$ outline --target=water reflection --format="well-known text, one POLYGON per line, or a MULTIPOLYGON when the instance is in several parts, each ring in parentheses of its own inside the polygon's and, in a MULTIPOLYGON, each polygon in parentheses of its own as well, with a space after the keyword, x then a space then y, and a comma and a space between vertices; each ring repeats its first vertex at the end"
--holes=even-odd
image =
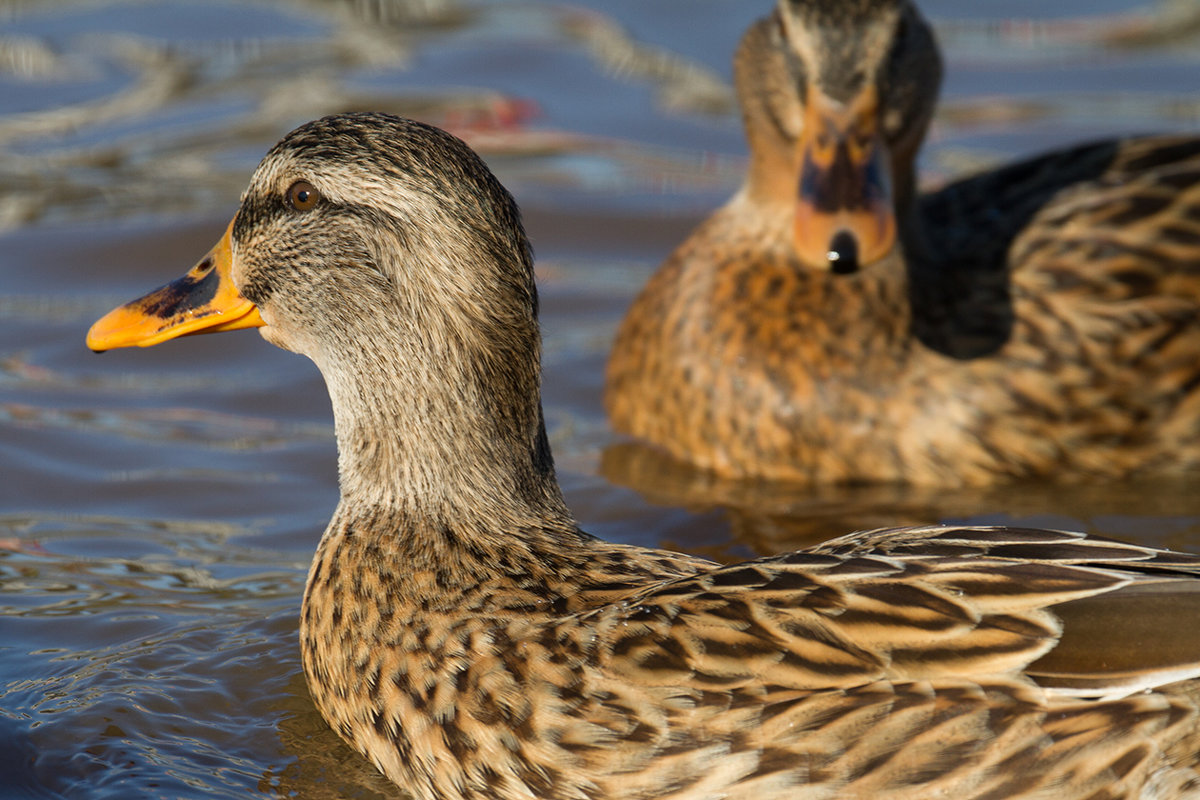
POLYGON ((270 144, 297 124, 326 114, 363 109, 386 111, 429 121, 460 133, 484 154, 599 155, 616 169, 629 169, 587 137, 553 130, 534 131, 524 125, 540 108, 517 93, 453 85, 454 73, 443 75, 435 91, 410 76, 412 60, 438 48, 483 47, 510 39, 586 52, 602 70, 658 86, 664 106, 673 110, 729 114, 733 108, 729 86, 710 69, 667 50, 638 42, 608 15, 571 6, 465 5, 453 2, 291 2, 197 5, 183 2, 131 6, 117 2, 64 15, 50 3, 35 4, 13 22, 9 37, 0 40, 0 82, 13 93, 0 114, 0 228, 33 222, 108 218, 147 211, 178 213, 218 207, 240 192, 248 170, 270 144))
POLYGON ((954 522, 985 524, 1018 523, 1045 527, 1087 531, 1152 545, 1191 551, 1200 550, 1200 498, 1193 490, 1194 476, 1176 475, 1111 483, 1086 481, 1064 486, 1044 481, 1022 482, 984 488, 967 487, 945 488, 900 485, 824 486, 817 487, 764 481, 740 481, 721 478, 674 460, 660 450, 634 442, 621 442, 604 449, 601 470, 611 482, 637 490, 651 504, 687 508, 697 514, 718 512, 726 519, 733 540, 757 554, 771 554, 814 544, 854 530, 900 525, 954 522))
POLYGON ((297 672, 292 677, 275 710, 279 717, 278 736, 283 749, 296 758, 280 768, 270 768, 263 775, 259 788, 282 797, 303 797, 315 800, 335 800, 339 798, 362 798, 368 800, 379 798, 411 798, 407 793, 400 792, 365 760, 347 746, 331 729, 315 709, 302 674, 297 672))

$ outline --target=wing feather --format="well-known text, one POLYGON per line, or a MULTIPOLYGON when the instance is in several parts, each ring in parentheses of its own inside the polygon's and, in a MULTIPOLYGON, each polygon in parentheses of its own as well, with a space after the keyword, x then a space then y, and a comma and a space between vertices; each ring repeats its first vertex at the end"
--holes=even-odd
POLYGON ((616 610, 607 664, 621 675, 655 686, 689 680, 714 689, 760 682, 799 690, 844 689, 880 680, 903 681, 1029 677, 1060 693, 1115 696, 1200 674, 1200 630, 1189 622, 1200 617, 1200 558, 1066 532, 1013 528, 931 526, 861 532, 799 553, 723 567, 667 582, 627 599, 616 610))

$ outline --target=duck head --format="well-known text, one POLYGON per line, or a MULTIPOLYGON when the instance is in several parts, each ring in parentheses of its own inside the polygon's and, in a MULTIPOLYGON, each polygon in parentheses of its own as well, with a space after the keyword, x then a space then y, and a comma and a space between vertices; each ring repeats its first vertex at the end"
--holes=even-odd
POLYGON ((88 346, 97 352, 127 346, 151 346, 183 335, 259 327, 265 339, 325 366, 334 352, 361 352, 377 340, 434 335, 473 338, 472 325, 486 327, 519 311, 514 327, 536 337, 536 302, 530 250, 513 200, 466 144, 435 128, 380 113, 340 114, 309 123, 288 134, 263 159, 241 199, 240 207, 218 244, 183 277, 107 314, 88 331, 88 346))
POLYGON ((531 251, 514 200, 469 147, 441 130, 389 115, 364 113, 335 115, 300 126, 271 149, 254 173, 236 214, 218 245, 182 278, 107 314, 93 326, 86 341, 92 350, 153 345, 178 336, 257 327, 269 342, 312 358, 324 376, 334 407, 344 496, 357 486, 365 492, 422 491, 422 486, 477 491, 492 481, 556 495, 540 404, 540 341, 531 251))
POLYGON ((735 78, 751 152, 751 165, 745 191, 759 205, 787 215, 797 258, 809 267, 849 273, 879 261, 898 247, 900 228, 910 208, 914 190, 914 160, 934 110, 942 68, 932 29, 908 0, 780 0, 772 14, 750 27, 735 58, 735 78))

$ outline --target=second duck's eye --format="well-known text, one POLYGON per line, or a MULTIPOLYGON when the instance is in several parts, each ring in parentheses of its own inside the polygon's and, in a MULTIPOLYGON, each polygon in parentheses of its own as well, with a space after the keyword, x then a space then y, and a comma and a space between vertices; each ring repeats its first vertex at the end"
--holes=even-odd
POLYGON ((297 181, 290 186, 286 193, 286 201, 289 207, 297 211, 308 211, 314 208, 320 199, 320 195, 316 188, 306 181, 297 181))

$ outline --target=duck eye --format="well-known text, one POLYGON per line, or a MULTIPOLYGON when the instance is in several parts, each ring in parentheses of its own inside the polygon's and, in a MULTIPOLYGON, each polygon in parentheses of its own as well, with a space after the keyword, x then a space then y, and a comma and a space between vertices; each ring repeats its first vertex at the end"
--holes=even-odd
POLYGON ((306 181, 297 181, 290 186, 286 193, 286 203, 294 210, 303 212, 312 210, 320 199, 320 195, 316 188, 306 181))

